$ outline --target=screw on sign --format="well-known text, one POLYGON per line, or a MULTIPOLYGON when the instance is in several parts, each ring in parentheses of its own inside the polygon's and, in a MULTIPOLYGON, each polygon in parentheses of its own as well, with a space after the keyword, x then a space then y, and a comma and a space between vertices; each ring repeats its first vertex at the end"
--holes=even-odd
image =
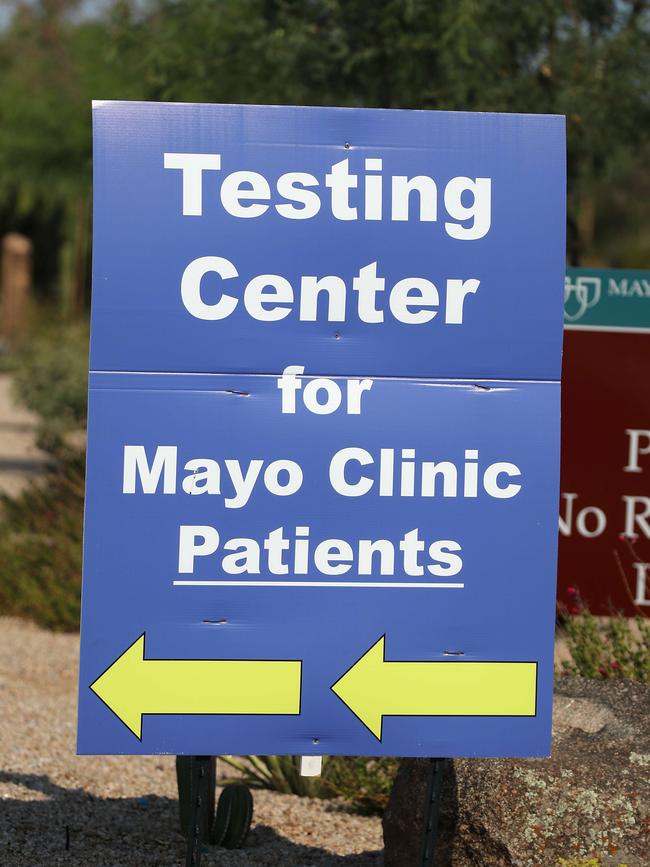
MULTIPOLYGON (((95 106, 94 272, 78 749, 80 753, 176 753, 182 769, 187 757, 234 755, 542 756, 550 749, 559 457, 559 406, 564 256, 564 122, 560 117, 348 109, 97 102, 95 106), (527 593, 513 593, 525 574, 527 593)), ((241 841, 250 821, 250 800, 234 791, 217 810, 211 840, 241 841)), ((189 859, 200 857, 199 839, 208 819, 191 819, 207 804, 195 778, 181 773, 189 859)), ((434 762, 422 858, 432 853, 440 789, 434 762)), ((209 767, 194 757, 191 768, 209 767)))

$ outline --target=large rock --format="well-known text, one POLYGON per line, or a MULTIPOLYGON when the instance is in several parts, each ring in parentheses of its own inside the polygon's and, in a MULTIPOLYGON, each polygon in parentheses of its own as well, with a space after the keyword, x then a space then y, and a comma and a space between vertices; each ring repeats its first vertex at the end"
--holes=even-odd
MULTIPOLYGON (((650 687, 628 681, 596 681, 579 678, 560 678, 555 688, 553 757, 543 760, 458 760, 448 762, 444 774, 438 844, 433 862, 436 867, 539 867, 580 864, 604 867, 643 867, 650 863, 650 687)), ((425 760, 409 759, 402 761, 384 818, 385 867, 422 867, 423 811, 431 762, 425 760)))

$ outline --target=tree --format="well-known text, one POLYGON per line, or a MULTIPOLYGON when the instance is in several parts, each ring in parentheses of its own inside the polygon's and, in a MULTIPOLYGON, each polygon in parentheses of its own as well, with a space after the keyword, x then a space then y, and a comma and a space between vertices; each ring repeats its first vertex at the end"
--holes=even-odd
POLYGON ((10 27, 0 38, 0 221, 25 212, 38 222, 49 212, 64 238, 65 284, 78 287, 71 294, 80 301, 87 250, 90 161, 89 107, 91 98, 225 102, 350 105, 459 110, 562 113, 567 116, 569 197, 568 246, 570 263, 610 261, 618 250, 618 265, 650 262, 650 200, 641 201, 636 192, 650 184, 645 150, 650 126, 650 19, 645 0, 538 0, 533 4, 496 0, 266 0, 116 0, 102 18, 81 21, 72 17, 79 0, 40 0, 35 4, 19 3, 10 27), (634 215, 635 226, 624 247, 610 243, 625 224, 611 219, 612 207, 616 213, 634 215))
POLYGON ((532 4, 498 0, 373 0, 229 0, 216 4, 207 0, 153 0, 144 17, 130 19, 132 41, 145 49, 135 60, 148 97, 157 99, 381 106, 386 107, 561 113, 567 116, 569 197, 568 244, 570 261, 575 264, 594 253, 598 197, 623 166, 628 170, 650 130, 650 21, 644 0, 544 0, 532 4))
MULTIPOLYGON (((62 239, 59 260, 59 282, 67 291, 66 304, 73 310, 81 310, 88 281, 91 164, 90 103, 93 95, 117 90, 123 95, 128 94, 128 76, 121 77, 119 65, 113 64, 106 25, 95 21, 74 22, 70 17, 80 0, 41 0, 36 5, 18 3, 12 22, 0 41, 0 197, 7 223, 17 224, 26 219, 36 235, 43 224, 62 239)), ((44 253, 37 243, 37 259, 44 253)))

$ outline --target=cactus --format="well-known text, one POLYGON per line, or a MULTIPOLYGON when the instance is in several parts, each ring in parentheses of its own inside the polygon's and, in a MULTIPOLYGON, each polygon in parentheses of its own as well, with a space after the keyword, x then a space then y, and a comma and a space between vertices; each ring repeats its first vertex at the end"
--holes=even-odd
POLYGON ((245 784, 237 782, 225 786, 218 801, 217 810, 210 837, 210 843, 230 849, 242 848, 250 828, 253 812, 253 800, 250 790, 245 784))

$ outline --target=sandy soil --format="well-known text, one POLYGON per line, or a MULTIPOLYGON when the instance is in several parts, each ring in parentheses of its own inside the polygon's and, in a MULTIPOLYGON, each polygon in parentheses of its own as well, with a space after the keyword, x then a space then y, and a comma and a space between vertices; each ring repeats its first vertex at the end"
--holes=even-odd
MULTIPOLYGON (((184 841, 178 830, 178 811, 173 757, 79 757, 75 755, 75 730, 78 636, 52 634, 20 620, 0 617, 0 864, 6 867, 70 865, 92 867, 140 867, 184 864, 184 841)), ((331 803, 256 790, 253 828, 244 850, 232 851, 212 848, 203 855, 202 865, 260 865, 369 867, 382 864, 382 840, 380 819, 351 814, 331 803)))

